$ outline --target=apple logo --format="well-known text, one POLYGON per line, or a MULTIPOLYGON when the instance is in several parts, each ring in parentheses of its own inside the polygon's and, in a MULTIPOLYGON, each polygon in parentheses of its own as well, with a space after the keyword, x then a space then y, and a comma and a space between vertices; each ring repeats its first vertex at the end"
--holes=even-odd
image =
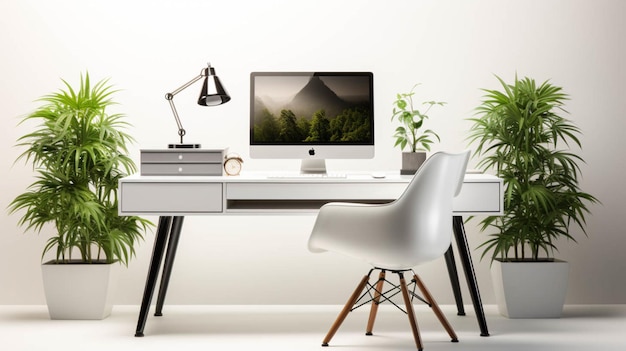
POLYGON ((308 153, 310 154, 308 155, 314 156, 315 154, 315 150, 316 149, 312 148, 310 149, 309 149, 308 153))

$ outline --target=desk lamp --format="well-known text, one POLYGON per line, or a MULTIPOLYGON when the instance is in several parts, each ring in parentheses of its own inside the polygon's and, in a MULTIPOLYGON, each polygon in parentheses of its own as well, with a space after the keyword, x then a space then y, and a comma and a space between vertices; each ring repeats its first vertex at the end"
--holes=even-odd
POLYGON ((165 95, 166 100, 168 100, 178 127, 178 134, 180 137, 180 144, 169 144, 169 148, 200 148, 200 144, 187 144, 183 143, 183 138, 186 133, 185 129, 183 127, 173 101, 174 96, 204 77, 205 79, 198 100, 198 104, 204 106, 215 106, 220 105, 229 101, 230 97, 222 85, 219 79, 215 74, 215 70, 209 63, 207 68, 203 69, 200 74, 188 82, 172 92, 165 95))

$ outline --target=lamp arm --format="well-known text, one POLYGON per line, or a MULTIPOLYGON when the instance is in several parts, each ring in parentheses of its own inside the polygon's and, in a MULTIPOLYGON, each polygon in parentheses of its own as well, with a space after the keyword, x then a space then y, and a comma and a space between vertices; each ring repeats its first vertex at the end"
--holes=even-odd
POLYGON ((181 145, 183 142, 183 138, 186 133, 185 129, 183 127, 173 101, 174 96, 181 92, 208 74, 206 69, 203 69, 201 73, 185 84, 173 91, 165 94, 165 97, 168 101, 171 108, 178 128, 178 132, 180 139, 181 145))

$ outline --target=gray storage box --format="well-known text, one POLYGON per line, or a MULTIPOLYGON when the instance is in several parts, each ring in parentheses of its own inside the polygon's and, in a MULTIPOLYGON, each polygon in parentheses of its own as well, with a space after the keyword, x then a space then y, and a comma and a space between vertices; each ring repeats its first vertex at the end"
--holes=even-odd
POLYGON ((141 150, 140 171, 141 175, 169 175, 173 176, 178 175, 201 176, 219 176, 223 175, 223 164, 226 154, 226 149, 153 149, 151 150, 141 150))

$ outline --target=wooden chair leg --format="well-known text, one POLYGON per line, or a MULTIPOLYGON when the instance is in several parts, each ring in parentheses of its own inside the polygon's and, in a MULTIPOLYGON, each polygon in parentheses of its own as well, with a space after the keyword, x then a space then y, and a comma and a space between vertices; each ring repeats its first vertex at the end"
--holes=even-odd
POLYGON ((411 327, 417 348, 419 351, 423 350, 422 344, 418 328, 412 303, 409 297, 408 289, 402 272, 396 272, 399 276, 401 292, 405 303, 408 316, 411 327))
POLYGON ((369 275, 365 275, 347 302, 337 318, 331 327, 323 341, 322 346, 327 346, 330 341, 345 319, 347 315, 358 299, 360 295, 365 287, 369 279, 369 275))
POLYGON ((375 290, 376 289, 372 303, 366 330, 366 335, 372 335, 372 332, 375 321, 378 308, 380 301, 381 293, 384 285, 385 275, 385 270, 381 270, 375 290))
POLYGON ((427 300, 438 319, 448 333, 452 340, 452 342, 459 342, 456 334, 436 302, 425 285, 417 275, 418 274, 414 274, 413 278, 424 297, 427 300))

